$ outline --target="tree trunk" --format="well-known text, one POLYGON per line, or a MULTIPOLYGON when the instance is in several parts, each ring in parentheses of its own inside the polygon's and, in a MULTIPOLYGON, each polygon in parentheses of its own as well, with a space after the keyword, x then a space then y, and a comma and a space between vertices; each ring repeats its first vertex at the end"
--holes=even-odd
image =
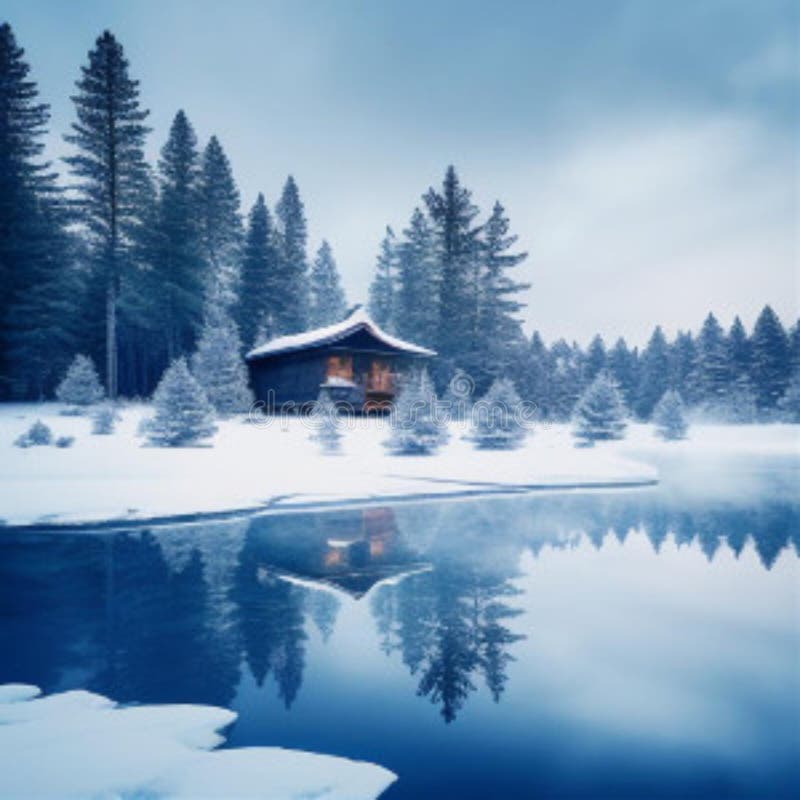
POLYGON ((107 395, 110 400, 116 399, 117 391, 117 359, 116 336, 116 298, 115 283, 113 275, 108 283, 106 299, 106 387, 107 395))

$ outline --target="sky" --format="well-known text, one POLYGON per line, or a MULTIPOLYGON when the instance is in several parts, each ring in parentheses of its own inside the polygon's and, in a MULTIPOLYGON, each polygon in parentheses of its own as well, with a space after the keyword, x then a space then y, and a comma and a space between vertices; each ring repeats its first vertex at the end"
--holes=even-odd
POLYGON ((123 44, 150 118, 149 157, 155 162, 175 112, 184 108, 202 143, 216 133, 231 160, 246 211, 261 191, 273 207, 288 173, 295 176, 307 210, 311 256, 323 237, 330 241, 351 303, 365 300, 384 227, 402 230, 427 187, 440 185, 447 164, 453 164, 485 215, 497 199, 506 207, 519 247, 530 254, 515 276, 532 284, 524 314, 526 330, 586 343, 594 333, 644 344, 656 323, 668 331, 697 328, 710 310, 727 326, 737 312, 749 328, 766 302, 790 325, 800 314, 798 197, 800 122, 800 6, 777 0, 674 0, 534 0, 491 3, 468 0, 297 0, 293 2, 178 0, 4 0, 0 15, 12 25, 52 116, 47 153, 56 160, 68 151, 61 138, 75 117, 69 95, 96 37, 108 27, 123 44))

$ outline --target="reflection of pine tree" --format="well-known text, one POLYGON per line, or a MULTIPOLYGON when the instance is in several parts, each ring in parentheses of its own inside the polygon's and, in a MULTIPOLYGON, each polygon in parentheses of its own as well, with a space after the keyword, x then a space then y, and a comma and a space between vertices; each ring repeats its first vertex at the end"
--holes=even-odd
POLYGON ((512 658, 507 648, 521 637, 510 632, 504 622, 519 613, 503 601, 517 593, 505 576, 465 563, 437 561, 434 571, 410 577, 396 586, 382 588, 375 596, 372 607, 385 652, 400 650, 404 663, 412 675, 419 675, 418 694, 427 697, 438 706, 446 723, 453 721, 471 693, 476 690, 475 678, 482 673, 494 699, 499 700, 507 680, 506 669, 512 658))
POLYGON ((240 564, 232 596, 237 604, 236 616, 248 665, 257 684, 261 687, 271 671, 278 686, 278 693, 288 709, 292 705, 302 684, 305 659, 304 603, 307 591, 263 572, 259 575, 259 549, 254 540, 248 539, 240 554, 240 564))
POLYGON ((309 598, 309 612, 324 641, 327 642, 331 635, 335 627, 336 620, 341 604, 338 598, 330 592, 324 591, 315 591, 310 593, 309 598))

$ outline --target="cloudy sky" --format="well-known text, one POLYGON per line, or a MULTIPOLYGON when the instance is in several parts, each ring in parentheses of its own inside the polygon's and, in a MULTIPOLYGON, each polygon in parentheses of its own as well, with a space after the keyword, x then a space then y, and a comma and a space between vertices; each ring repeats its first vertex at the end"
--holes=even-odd
POLYGON ((531 282, 525 328, 584 342, 596 331, 642 343, 657 321, 670 330, 696 328, 710 309, 727 325, 738 312, 749 326, 762 305, 769 301, 788 323, 798 317, 798 181, 800 21, 794 2, 614 0, 497 2, 462 0, 298 0, 294 2, 175 0, 4 0, 2 11, 25 49, 44 99, 52 104, 51 156, 65 153, 60 137, 74 117, 68 97, 95 37, 107 27, 122 41, 151 116, 150 155, 155 159, 175 111, 185 109, 203 142, 216 132, 231 159, 246 208, 261 190, 273 205, 287 174, 294 173, 306 205, 313 248, 325 236, 332 244, 351 300, 364 300, 384 225, 402 229, 427 186, 439 183, 446 165, 453 162, 482 209, 500 198, 529 257, 518 276, 531 282))

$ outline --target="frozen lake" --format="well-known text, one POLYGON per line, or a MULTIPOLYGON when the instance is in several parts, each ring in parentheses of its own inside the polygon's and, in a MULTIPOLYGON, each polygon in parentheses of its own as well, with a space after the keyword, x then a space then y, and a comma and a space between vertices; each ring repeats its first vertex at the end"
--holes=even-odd
POLYGON ((32 682, 48 693, 84 687, 127 703, 191 702, 224 706, 239 712, 228 746, 277 745, 373 761, 400 776, 385 798, 590 798, 789 797, 800 786, 800 631, 798 594, 800 531, 796 461, 768 457, 757 463, 731 461, 710 482, 676 470, 659 488, 624 492, 557 494, 254 517, 247 520, 91 534, 9 533, 0 535, 0 682, 32 682))

